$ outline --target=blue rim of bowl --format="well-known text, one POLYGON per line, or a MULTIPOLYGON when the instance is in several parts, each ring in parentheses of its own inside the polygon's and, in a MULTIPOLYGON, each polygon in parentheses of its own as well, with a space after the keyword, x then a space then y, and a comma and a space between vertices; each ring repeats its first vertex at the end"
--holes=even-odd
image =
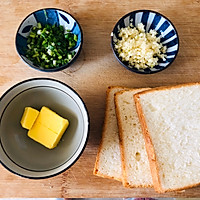
POLYGON ((73 16, 69 13, 64 10, 57 8, 41 8, 43 9, 36 10, 31 13, 25 17, 21 23, 20 24, 17 30, 15 38, 15 43, 16 49, 18 54, 25 63, 27 65, 34 69, 45 72, 53 72, 60 71, 67 68, 72 64, 74 63, 74 62, 78 57, 79 56, 82 49, 83 41, 83 32, 81 27, 79 23, 74 16, 73 16), (72 59, 71 61, 66 64, 56 68, 46 69, 41 68, 37 67, 36 67, 33 65, 28 64, 26 61, 21 55, 18 50, 17 45, 17 34, 19 31, 21 27, 24 22, 28 17, 36 12, 44 10, 50 10, 48 9, 53 9, 64 12, 65 13, 69 15, 75 20, 78 25, 80 29, 81 35, 81 40, 80 47, 78 51, 72 59))
POLYGON ((152 74, 163 71, 164 70, 167 68, 173 63, 177 56, 179 51, 179 36, 177 31, 174 25, 167 17, 160 13, 156 11, 145 9, 141 9, 143 10, 136 10, 128 13, 119 19, 115 25, 111 34, 111 46, 113 53, 117 59, 120 64, 127 69, 133 72, 140 74, 152 74), (113 32, 114 30, 118 24, 120 22, 125 18, 131 14, 132 13, 137 13, 139 12, 151 12, 157 14, 161 16, 170 22, 170 23, 174 29, 177 35, 178 45, 177 53, 176 54, 174 58, 166 67, 161 69, 157 71, 150 71, 149 73, 145 72, 140 72, 142 71, 136 70, 138 69, 134 67, 132 68, 129 67, 125 64, 124 63, 117 54, 115 48, 114 49, 113 32))
POLYGON ((44 176, 40 177, 36 177, 30 176, 22 175, 16 172, 8 167, 7 166, 7 165, 3 163, 1 159, 0 160, 1 165, 9 171, 21 177, 31 179, 44 179, 53 177, 58 175, 62 173, 68 169, 75 164, 80 157, 84 151, 89 139, 90 127, 90 118, 88 110, 86 106, 86 105, 83 100, 80 96, 73 88, 66 84, 58 80, 50 78, 32 78, 20 82, 16 84, 11 87, 0 97, 0 101, 12 90, 18 86, 27 82, 29 82, 37 80, 48 80, 57 82, 63 85, 68 88, 76 94, 80 99, 84 106, 85 111, 86 111, 88 119, 88 126, 87 137, 85 141, 85 143, 82 149, 77 157, 69 166, 62 170, 58 172, 51 175, 44 176))

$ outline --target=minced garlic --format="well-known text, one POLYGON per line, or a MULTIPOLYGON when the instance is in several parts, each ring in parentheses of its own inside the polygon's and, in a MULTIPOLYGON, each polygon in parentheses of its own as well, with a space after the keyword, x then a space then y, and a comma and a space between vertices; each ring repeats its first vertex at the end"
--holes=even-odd
POLYGON ((164 47, 160 41, 160 37, 156 37, 157 33, 155 30, 150 30, 150 31, 146 33, 144 27, 143 23, 139 23, 137 28, 135 27, 129 26, 125 28, 121 28, 119 32, 119 37, 121 38, 117 40, 115 45, 115 49, 118 51, 119 55, 122 59, 122 61, 128 61, 131 67, 134 67, 138 69, 152 68, 158 64, 158 61, 160 57, 164 62, 166 59, 166 47, 165 45, 164 47))

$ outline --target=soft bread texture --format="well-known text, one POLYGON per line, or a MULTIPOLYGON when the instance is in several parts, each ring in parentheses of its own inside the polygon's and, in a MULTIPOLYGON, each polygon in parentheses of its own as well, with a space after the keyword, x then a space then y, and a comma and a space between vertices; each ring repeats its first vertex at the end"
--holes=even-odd
POLYGON ((180 190, 186 189, 200 184, 200 83, 195 83, 191 84, 187 84, 169 87, 163 87, 142 92, 134 95, 137 110, 142 127, 143 132, 153 180, 154 187, 156 191, 161 193, 169 191, 180 190))
POLYGON ((114 95, 115 93, 125 89, 124 87, 119 87, 111 86, 113 87, 108 87, 106 97, 106 109, 105 114, 104 125, 102 133, 102 137, 97 156, 94 169, 93 174, 99 176, 106 178, 111 178, 120 181, 122 180, 121 158, 120 154, 119 137, 116 115, 115 110, 114 99, 114 95))
POLYGON ((133 97, 133 95, 139 92, 146 90, 145 88, 143 89, 131 89, 127 91, 120 91, 115 94, 115 100, 116 112, 119 130, 120 145, 121 149, 122 165, 122 171, 123 175, 122 182, 125 187, 153 187, 153 184, 150 169, 149 163, 145 147, 145 144, 138 116, 136 110, 135 103, 133 97))

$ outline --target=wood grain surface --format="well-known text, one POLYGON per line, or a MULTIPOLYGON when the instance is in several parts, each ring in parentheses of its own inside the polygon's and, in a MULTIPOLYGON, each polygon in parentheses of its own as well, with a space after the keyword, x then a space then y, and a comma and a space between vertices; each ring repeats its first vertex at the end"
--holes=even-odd
POLYGON ((140 188, 130 189, 124 188, 120 182, 97 177, 92 174, 97 152, 101 137, 101 132, 103 123, 105 106, 105 93, 108 86, 113 85, 118 85, 128 87, 151 87, 190 82, 195 82, 200 81, 200 36, 199 32, 200 24, 200 0, 153 0, 149 1, 143 0, 69 0, 56 0, 52 1, 38 0, 0 0, 0 96, 11 86, 25 79, 36 77, 48 77, 57 79, 64 82, 72 87, 78 92, 85 102, 89 112, 91 121, 90 135, 88 143, 84 152, 80 158, 70 169, 55 177, 42 180, 33 180, 22 178, 11 173, 0 165, 0 197, 63 197, 67 198, 122 197, 200 197, 200 186, 180 192, 175 192, 163 194, 158 194, 152 189, 146 189, 140 188), (133 73, 124 68, 118 63, 113 54, 110 45, 110 34, 116 22, 125 14, 136 9, 151 9, 159 12, 166 16, 173 22, 177 29, 180 39, 180 48, 178 56, 175 61, 168 69, 153 75, 142 75, 133 73), (15 47, 15 37, 16 31, 22 20, 31 12, 35 10, 49 7, 55 7, 63 9, 72 14, 80 23, 83 30, 84 42, 82 51, 77 61, 69 68, 59 72, 51 73, 40 72, 28 67, 18 56, 15 47))

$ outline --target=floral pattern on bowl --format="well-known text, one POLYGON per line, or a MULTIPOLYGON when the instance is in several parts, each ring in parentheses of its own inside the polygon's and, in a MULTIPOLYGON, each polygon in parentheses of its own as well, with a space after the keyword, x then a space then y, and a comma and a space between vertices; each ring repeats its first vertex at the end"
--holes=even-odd
POLYGON ((42 9, 34 12, 27 16, 23 21, 19 27, 16 36, 16 48, 18 53, 23 60, 30 66, 36 69, 49 72, 58 71, 66 68, 70 66, 78 56, 80 53, 82 46, 83 39, 83 35, 82 30, 80 25, 74 17, 70 14, 60 9, 49 8, 47 9, 42 9), (48 24, 52 25, 56 24, 57 25, 61 25, 64 27, 65 31, 69 30, 74 34, 78 35, 78 40, 76 45, 75 47, 71 49, 71 51, 75 51, 75 55, 71 61, 65 65, 62 66, 57 68, 45 69, 41 67, 37 66, 36 66, 28 59, 27 59, 25 55, 27 47, 27 37, 28 37, 32 27, 37 25, 38 21, 39 22, 43 25, 48 24))

